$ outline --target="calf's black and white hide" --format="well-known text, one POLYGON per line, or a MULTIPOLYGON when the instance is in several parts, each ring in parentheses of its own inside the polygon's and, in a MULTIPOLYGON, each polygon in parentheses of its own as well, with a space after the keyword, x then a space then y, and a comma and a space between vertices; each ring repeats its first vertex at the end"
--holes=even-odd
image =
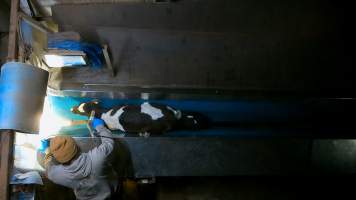
POLYGON ((100 118, 105 122, 107 127, 112 130, 118 130, 129 133, 136 133, 145 136, 152 134, 161 134, 171 130, 186 129, 194 130, 206 128, 208 124, 208 119, 198 113, 185 113, 181 111, 165 105, 145 102, 139 105, 122 105, 111 108, 102 108, 97 101, 90 101, 92 102, 83 103, 72 108, 71 111, 76 114, 87 116, 93 111, 95 112, 95 117, 100 118))

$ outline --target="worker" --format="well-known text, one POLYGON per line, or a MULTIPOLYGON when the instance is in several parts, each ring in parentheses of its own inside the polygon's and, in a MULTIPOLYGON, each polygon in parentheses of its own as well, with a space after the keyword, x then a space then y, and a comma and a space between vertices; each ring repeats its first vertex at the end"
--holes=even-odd
POLYGON ((92 123, 92 127, 95 128, 101 139, 102 143, 87 153, 81 153, 74 139, 69 136, 58 136, 44 141, 42 149, 45 149, 45 156, 44 163, 46 170, 47 177, 52 181, 57 184, 68 187, 74 190, 75 195, 77 199, 93 199, 98 200, 105 199, 109 199, 113 193, 114 189, 117 185, 116 183, 109 180, 110 176, 114 173, 109 166, 109 156, 113 150, 114 146, 114 142, 112 138, 112 133, 104 126, 104 122, 100 119, 95 118, 92 123))

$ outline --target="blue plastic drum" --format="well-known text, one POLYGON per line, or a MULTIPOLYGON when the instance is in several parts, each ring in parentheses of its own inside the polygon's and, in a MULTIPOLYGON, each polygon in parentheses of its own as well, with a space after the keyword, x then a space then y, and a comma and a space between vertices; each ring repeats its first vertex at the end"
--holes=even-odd
POLYGON ((46 95, 46 91, 48 79, 48 72, 39 68, 27 64, 16 62, 10 62, 3 65, 1 69, 0 86, 0 129, 10 129, 26 133, 39 133, 39 120, 42 113, 45 95, 46 95))

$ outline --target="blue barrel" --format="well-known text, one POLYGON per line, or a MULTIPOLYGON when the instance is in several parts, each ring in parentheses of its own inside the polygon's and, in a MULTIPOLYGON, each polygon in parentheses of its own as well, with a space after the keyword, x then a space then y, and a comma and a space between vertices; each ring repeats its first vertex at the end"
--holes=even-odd
POLYGON ((10 62, 3 65, 1 69, 0 88, 0 129, 10 129, 27 133, 39 133, 39 120, 42 113, 45 95, 46 95, 46 91, 48 79, 48 72, 39 68, 27 64, 16 62, 10 62))

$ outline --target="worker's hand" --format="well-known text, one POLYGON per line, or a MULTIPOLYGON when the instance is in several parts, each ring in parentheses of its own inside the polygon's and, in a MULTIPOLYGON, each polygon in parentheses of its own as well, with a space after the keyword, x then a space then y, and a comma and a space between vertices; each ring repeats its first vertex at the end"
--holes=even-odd
POLYGON ((94 118, 92 122, 93 129, 94 128, 98 127, 96 126, 103 125, 104 126, 105 125, 104 121, 98 118, 94 118))
POLYGON ((50 139, 43 139, 42 141, 41 139, 41 144, 39 150, 40 152, 45 153, 46 151, 46 149, 48 149, 50 145, 50 139))

